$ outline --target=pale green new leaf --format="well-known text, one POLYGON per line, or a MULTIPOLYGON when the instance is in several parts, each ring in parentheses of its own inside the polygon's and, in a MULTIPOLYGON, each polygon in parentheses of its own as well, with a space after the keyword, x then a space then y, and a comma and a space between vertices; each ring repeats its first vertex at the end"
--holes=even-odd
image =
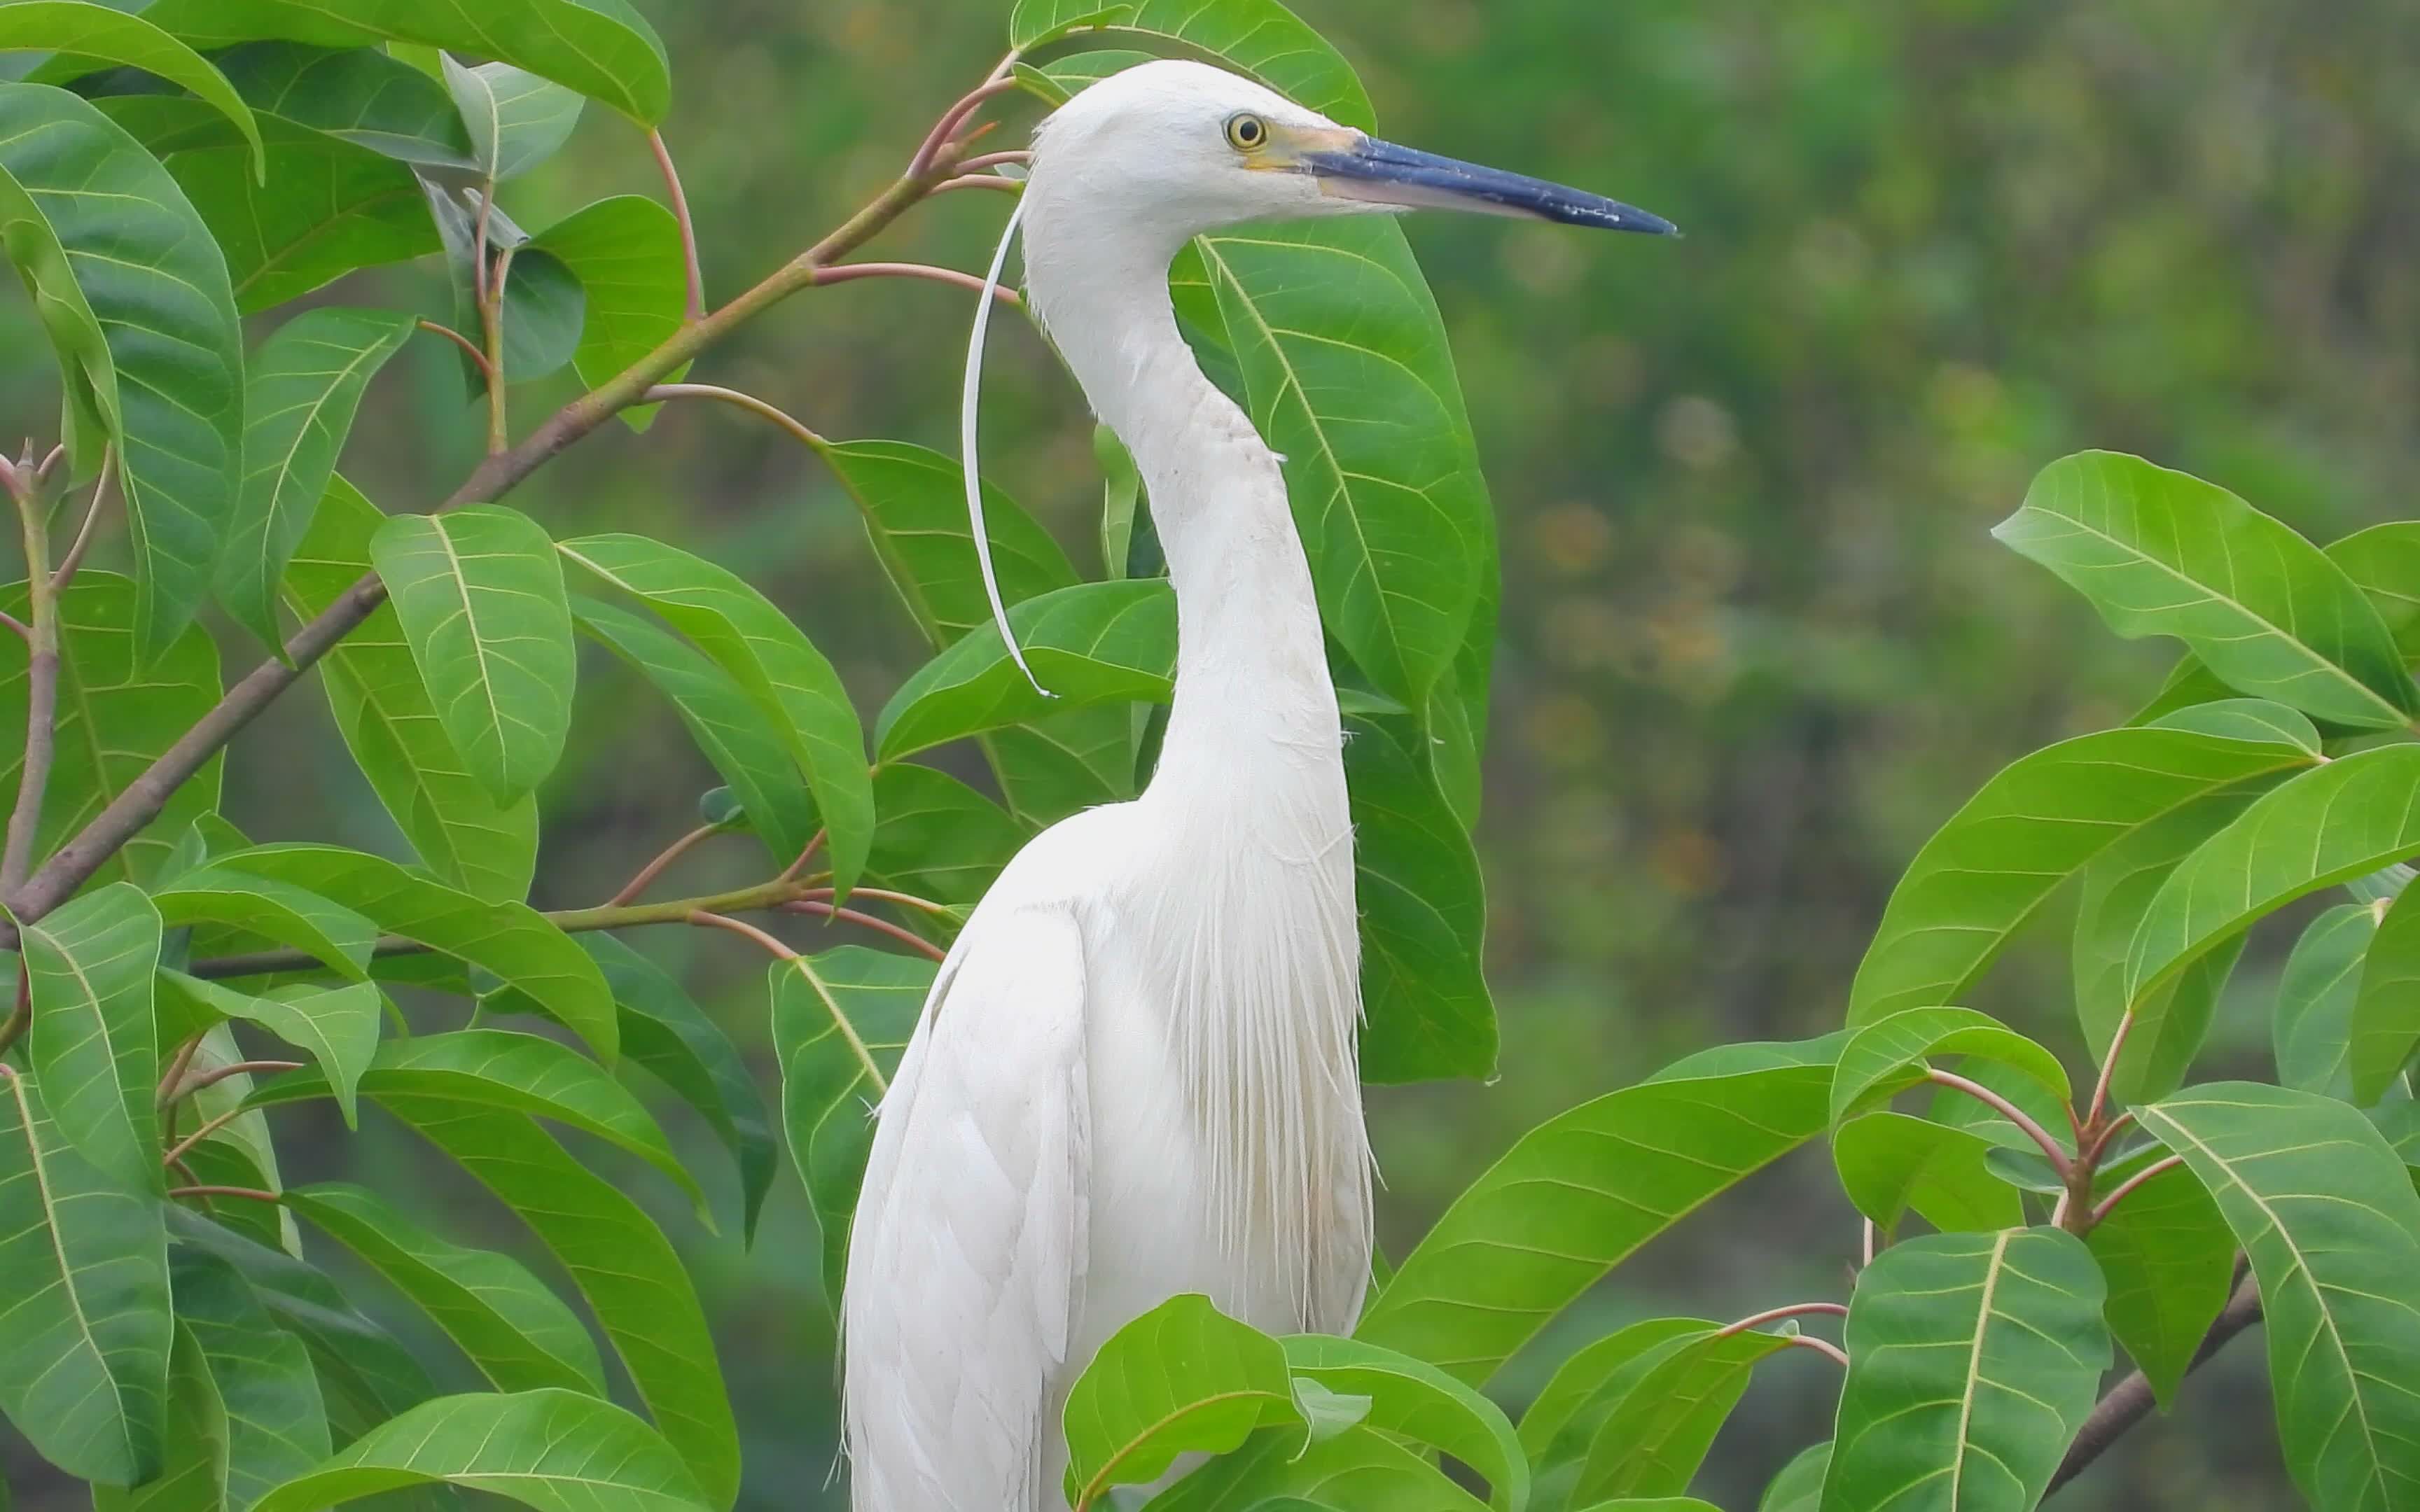
POLYGON ((1349 64, 1323 37, 1276 0, 1139 0, 1104 7, 1092 0, 1019 0, 1009 23, 1012 44, 1025 53, 1077 32, 1098 33, 1120 43, 1142 37, 1213 57, 1344 125, 1370 131, 1375 123, 1368 98, 1349 64))
POLYGON ((470 134, 474 160, 489 185, 513 178, 546 160, 561 147, 577 125, 584 102, 580 93, 503 62, 466 67, 446 54, 442 59, 446 84, 470 134))
POLYGON ((2289 528, 2212 484, 2122 454, 2086 452, 2054 462, 2037 477, 2019 511, 1993 530, 2002 542, 2049 568, 2090 599, 2113 630, 2125 637, 2167 634, 2182 640, 2219 678, 2242 692, 2284 702, 2318 717, 2361 728, 2395 728, 2420 711, 2420 699, 2377 611, 2334 562, 2289 528))
POLYGON ((789 620, 738 576, 691 554, 636 535, 608 533, 559 543, 562 553, 601 579, 644 599, 750 693, 785 744, 814 791, 825 829, 835 886, 844 892, 855 883, 870 845, 875 816, 861 726, 830 662, 789 620))
POLYGON ((1479 1473, 1490 1487, 1490 1505, 1503 1512, 1521 1512, 1529 1499, 1530 1471, 1519 1439, 1500 1408, 1476 1390, 1434 1366, 1367 1341, 1320 1335, 1295 1335, 1281 1340, 1287 1365, 1297 1382, 1312 1379, 1332 1392, 1358 1396, 1367 1403, 1359 1422, 1369 1427, 1448 1453, 1479 1473))
POLYGON ((1989 1230, 2020 1226, 2024 1220, 2021 1194, 1990 1171, 1987 1153, 1999 1146, 1975 1133, 1885 1109, 1853 1118, 1837 1131, 1833 1145, 1834 1162, 1844 1192, 1858 1210, 1886 1231, 1893 1231, 1910 1208, 1941 1231, 1989 1230))
POLYGON ((142 16, 86 0, 14 0, 0 8, 0 51, 27 50, 65 54, 79 69, 103 62, 138 69, 183 87, 222 114, 248 140, 258 164, 262 148, 259 131, 246 103, 226 77, 197 53, 142 16))
POLYGON ((78 897, 21 930, 21 946, 31 989, 30 1062, 60 1133, 90 1163, 131 1190, 157 1195, 163 1188, 156 1098, 162 1071, 153 1015, 153 975, 159 963, 163 933, 160 915, 138 887, 122 881, 78 897))
POLYGON ((1870 1021, 1852 1034, 1841 1050, 1831 1095, 1831 1114, 1837 1121, 1867 1103, 1877 1089, 1904 1086, 1935 1057, 1965 1057, 1994 1062, 2021 1072, 2062 1103, 2072 1095, 2065 1069, 2052 1052, 1978 1011, 1955 1007, 1909 1008, 1870 1021))
POLYGON ((414 329, 411 315, 325 307, 306 312, 280 327, 254 355, 247 379, 242 478, 218 577, 218 591, 233 614, 271 648, 283 647, 276 611, 279 586, 328 486, 366 384, 414 329))
POLYGON ((1069 1393, 1063 1413, 1068 1457, 1065 1484, 1070 1506, 1087 1512, 1117 1486, 1147 1483, 1166 1473, 1180 1455, 1195 1452, 1222 1453, 1236 1448, 1257 1427, 1298 1421, 1284 1350, 1277 1340, 1220 1313, 1199 1293, 1175 1296, 1123 1326, 1106 1341, 1069 1393))
POLYGON ((312 1468, 331 1452, 326 1409, 308 1352, 300 1339, 277 1327, 260 1298, 229 1261, 195 1248, 180 1246, 172 1257, 170 1272, 177 1318, 200 1349, 225 1412, 226 1435, 225 1505, 228 1512, 246 1512, 270 1488, 312 1468))
POLYGON ((2352 1102, 2365 1106, 2377 1103, 2420 1044, 2420 889, 2405 888, 2380 917, 2362 965, 2349 1028, 2348 1060, 2352 1102))
POLYGON ((2346 1103, 2303 1092, 2242 1082, 2195 1088, 2139 1112, 2143 1127, 2178 1153, 2212 1196, 2248 1257, 2259 1287, 2280 1435, 2288 1470, 2311 1504, 2345 1512, 2387 1512, 2420 1504, 2420 1389, 2408 1365, 2420 1345, 2420 1200, 2401 1162, 2368 1120, 2346 1103))
POLYGON ((2083 1242, 2061 1229, 2029 1228, 1993 1233, 1931 1235, 1890 1246, 1860 1273, 1845 1330, 1850 1365, 1820 1505, 1824 1512, 2032 1512, 2094 1400, 2112 1351, 2102 1316, 2104 1284, 2083 1242))
POLYGON ((1898 1010, 1954 1001, 1978 980, 2003 947, 2063 882, 2111 846, 2190 803, 2240 782, 2316 763, 2312 753, 2287 741, 2249 742, 2186 731, 2130 727, 2075 737, 2024 757, 1996 775, 1924 845, 1898 884, 1852 987, 1848 1022, 1865 1024, 1898 1010))
POLYGON ((139 567, 134 630, 138 662, 149 663, 168 652, 209 589, 235 501, 242 435, 241 342, 225 261, 192 206, 158 161, 89 102, 52 86, 0 82, 0 223, 9 225, 5 253, 23 278, 62 366, 79 470, 93 470, 104 437, 116 445, 116 473, 139 567))
POLYGON ((424 1229, 372 1191, 345 1183, 328 1183, 290 1190, 286 1200, 296 1212, 351 1250, 435 1320, 500 1392, 556 1387, 603 1396, 607 1391, 593 1337, 570 1309, 519 1262, 504 1255, 459 1246, 424 1229))
POLYGON ((1357 1336, 1429 1362, 1469 1383, 1481 1384, 1534 1333, 1619 1261, 1714 1196, 1820 1133, 1827 1125, 1827 1100, 1839 1038, 1792 1044, 1733 1046, 1678 1062, 1647 1083, 1606 1095, 1539 1125, 1462 1194, 1401 1265, 1357 1328, 1357 1336))
MULTIPOLYGON (((2086 1237, 2109 1288, 2103 1314, 2114 1336, 2148 1379, 2162 1405, 2172 1407, 2179 1385, 2228 1295, 2237 1244, 2225 1220, 2194 1170, 2179 1167, 2153 1176, 2131 1192, 2086 1237)), ((2107 1172, 2096 1197, 2104 1200, 2117 1181, 2134 1173, 2124 1169, 2107 1172)))
POLYGON ((2280 978, 2272 1027, 2278 1084, 2310 1092, 2350 1100, 2352 1088, 2349 1063, 2352 1023, 2366 953, 2379 929, 2379 911, 2366 903, 2345 903, 2326 910, 2307 926, 2290 954, 2280 978))
POLYGON ((467 1395, 432 1400, 371 1431, 312 1471, 281 1486, 256 1504, 256 1512, 305 1512, 402 1488, 442 1483, 508 1498, 545 1512, 690 1512, 714 1504, 673 1446, 644 1422, 609 1401, 567 1390, 547 1389, 506 1395, 467 1395))
POLYGON ((577 661, 560 560, 544 530, 515 509, 484 504, 434 516, 391 517, 369 542, 371 558, 385 583, 443 729, 470 769, 499 804, 508 804, 533 790, 559 761, 568 733, 577 661))
POLYGON ((0 1411, 49 1461, 74 1476, 122 1487, 145 1481, 160 1473, 171 1330, 168 1277, 159 1200, 104 1175, 67 1144, 30 1075, 0 1069, 0 1296, 9 1300, 0 1310, 0 1411))

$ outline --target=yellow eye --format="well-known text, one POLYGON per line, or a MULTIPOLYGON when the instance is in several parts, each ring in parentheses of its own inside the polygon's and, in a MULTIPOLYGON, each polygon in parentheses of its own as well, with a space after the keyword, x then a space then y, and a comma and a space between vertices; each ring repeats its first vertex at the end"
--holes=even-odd
POLYGON ((1224 134, 1229 144, 1238 151, 1254 152, 1266 147, 1269 137, 1269 129, 1266 122, 1259 116, 1247 112, 1233 116, 1225 122, 1224 134))

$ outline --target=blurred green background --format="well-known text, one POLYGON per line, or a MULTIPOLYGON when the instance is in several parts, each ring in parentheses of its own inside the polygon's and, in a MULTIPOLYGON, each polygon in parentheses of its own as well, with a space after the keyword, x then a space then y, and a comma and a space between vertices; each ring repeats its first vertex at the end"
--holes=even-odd
MULTIPOLYGON (((1445 312, 1503 525, 1506 602, 1481 836, 1505 1054, 1497 1083, 1381 1090, 1373 1100, 1385 1246, 1399 1255, 1466 1181, 1538 1119, 1711 1042, 1828 1030, 1891 880, 1920 840, 1999 764, 2047 740, 2120 720, 2155 683, 2168 653, 2110 640, 2077 599, 1988 538, 2041 463, 2087 444, 2132 450, 2220 481, 2320 540, 2412 509, 2420 429, 2420 28, 2406 0, 1820 0, 1791 7, 1534 0, 1319 0, 1305 11, 1361 69, 1389 137, 1612 193, 1683 224, 1677 244, 1440 217, 1409 227, 1445 312)), ((711 295, 726 298, 835 223, 894 175, 935 114, 997 58, 1006 14, 998 0, 639 0, 672 53, 678 97, 667 131, 697 208, 711 295)), ((825 645, 869 713, 923 657, 843 499, 805 451, 733 410, 672 410, 644 437, 601 432, 514 497, 551 527, 659 532, 746 572, 825 645)), ((969 299, 939 285, 864 281, 800 296, 708 358, 698 376, 760 393, 830 436, 898 436, 952 450, 969 299)), ((784 1186, 752 1251, 704 1234, 647 1187, 706 1288, 749 1446, 749 1506, 835 1506, 832 1342, 803 1200, 784 1186)), ((1515 1370, 1525 1390, 1578 1337, 1652 1312, 1733 1317, 1787 1300, 1843 1295, 1858 1227, 1816 1149, 1730 1196, 1628 1265, 1515 1370)), ((587 664, 572 755, 549 785, 540 905, 594 903, 685 827, 711 777, 677 725, 617 664, 587 664)), ((2255 1343, 2244 1342, 2055 1504, 2084 1509, 2288 1506, 2255 1343)), ((985 468, 1092 563, 1098 497, 1088 414, 1032 332, 1012 320, 992 342, 985 468)), ((313 697, 291 697, 237 745, 226 811, 256 836, 397 844, 313 697)), ((475 460, 479 431, 450 354, 428 341, 383 377, 347 468, 388 509, 429 507, 475 460)), ((400 1183, 462 1237, 521 1244, 503 1214, 389 1125, 348 1140, 332 1117, 292 1124, 288 1175, 400 1183)), ((1759 1378, 1698 1489, 1742 1512, 1780 1462, 1827 1431, 1831 1365, 1792 1350, 1759 1378)), ((608 193, 655 190, 644 143, 594 108, 570 151, 504 202, 532 227, 608 193)), ((764 1042, 762 966, 735 941, 659 933, 638 942, 687 974, 745 1043, 764 1042)), ((1976 1003, 2071 1049, 2056 919, 2037 932, 1976 1003)), ((1006 199, 956 193, 920 210, 869 254, 981 268, 1006 199)), ((2206 1068, 2268 1075, 2266 1017, 2282 945, 2263 935, 2232 987, 2206 1068)), ((54 400, 23 301, 0 306, 0 417, 46 431, 54 400)), ((331 298, 446 308, 434 270, 365 275, 331 298)), ((700 888, 753 879, 745 841, 678 872, 700 888)), ((9 1457, 21 1505, 62 1507, 81 1495, 39 1476, 20 1446, 9 1457)), ((564 395, 544 384, 516 396, 524 425, 564 395)), ((701 1131, 682 1125, 709 1174, 723 1168, 701 1131)), ((1015 146, 1038 107, 1001 110, 1015 146)))

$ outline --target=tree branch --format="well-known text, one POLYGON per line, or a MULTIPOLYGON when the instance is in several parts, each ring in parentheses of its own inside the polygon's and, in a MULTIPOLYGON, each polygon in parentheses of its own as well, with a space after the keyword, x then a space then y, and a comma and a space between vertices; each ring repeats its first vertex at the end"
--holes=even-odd
POLYGON ((691 324, 705 319, 706 313, 699 246, 690 208, 677 170, 660 132, 651 129, 648 133, 649 144, 666 186, 683 253, 686 285, 685 319, 691 324))
POLYGON ((710 824, 696 827, 674 841, 647 863, 606 903, 605 907, 627 905, 640 895, 670 866, 696 846, 720 832, 721 826, 710 824))
MULTIPOLYGON (((818 285, 829 285, 861 278, 878 277, 903 277, 939 282, 981 293, 985 286, 985 280, 956 270, 923 264, 892 262, 859 262, 828 267, 819 270, 815 280, 818 285)), ((1023 302, 1016 291, 1002 285, 994 285, 993 296, 1007 305, 1019 306, 1023 302)), ((954 179, 936 187, 937 192, 961 180, 954 179)))
MULTIPOLYGON (((2147 1378, 2139 1369, 2121 1380, 2092 1410, 2049 1484, 2045 1496, 2055 1493, 2080 1473, 2153 1409, 2156 1397, 2147 1378)), ((2187 1367, 2189 1374, 2215 1354, 2233 1337, 2262 1319, 2257 1282, 2248 1274, 2242 1277, 2187 1367)))
POLYGON ((921 937, 891 922, 859 911, 811 899, 799 899, 782 905, 784 911, 816 915, 837 921, 849 923, 882 933, 908 947, 937 963, 946 960, 946 952, 921 937))
POLYGON ((1957 1089, 1984 1103, 2018 1127, 2041 1148, 2055 1170, 2064 1178, 2070 1170, 2071 1163, 2066 1151, 2041 1125, 2006 1098, 1977 1082, 1952 1072, 1928 1067, 1926 1077, 1932 1082, 1957 1089))
POLYGON ((485 378, 492 379, 494 376, 486 353, 478 345, 452 328, 432 320, 423 318, 416 321, 416 328, 441 336, 457 345, 477 367, 485 378))
POLYGON ((2102 1222, 2124 1198, 2144 1183, 2182 1164, 2182 1156, 2172 1154, 2152 1163, 2124 1181, 2090 1211, 2086 1227, 2087 1230, 2102 1222))
POLYGON ((701 398, 711 399, 748 410, 783 429, 802 443, 820 453, 827 443, 825 439, 787 413, 768 402, 741 391, 715 385, 685 382, 654 385, 647 390, 644 398, 651 403, 681 398, 701 398))
POLYGON ((65 556, 53 573, 51 586, 54 594, 63 592, 72 581, 96 534, 96 528, 107 501, 112 479, 115 474, 112 450, 105 448, 101 470, 96 480, 85 517, 65 556))

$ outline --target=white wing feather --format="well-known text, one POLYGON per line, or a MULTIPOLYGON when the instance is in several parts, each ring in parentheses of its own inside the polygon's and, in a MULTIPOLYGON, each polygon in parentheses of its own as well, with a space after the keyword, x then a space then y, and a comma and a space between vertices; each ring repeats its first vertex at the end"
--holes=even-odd
POLYGON ((1089 1104, 1085 1058, 1086 972, 1082 932, 1068 903, 1011 905, 994 890, 945 964, 883 1104, 853 1230, 845 1297, 845 1396, 855 1512, 1032 1512, 1061 1504, 1058 1488, 1044 1483, 1056 1471, 1054 1373, 1064 1364, 1082 1288, 1087 1246, 1089 1104))

